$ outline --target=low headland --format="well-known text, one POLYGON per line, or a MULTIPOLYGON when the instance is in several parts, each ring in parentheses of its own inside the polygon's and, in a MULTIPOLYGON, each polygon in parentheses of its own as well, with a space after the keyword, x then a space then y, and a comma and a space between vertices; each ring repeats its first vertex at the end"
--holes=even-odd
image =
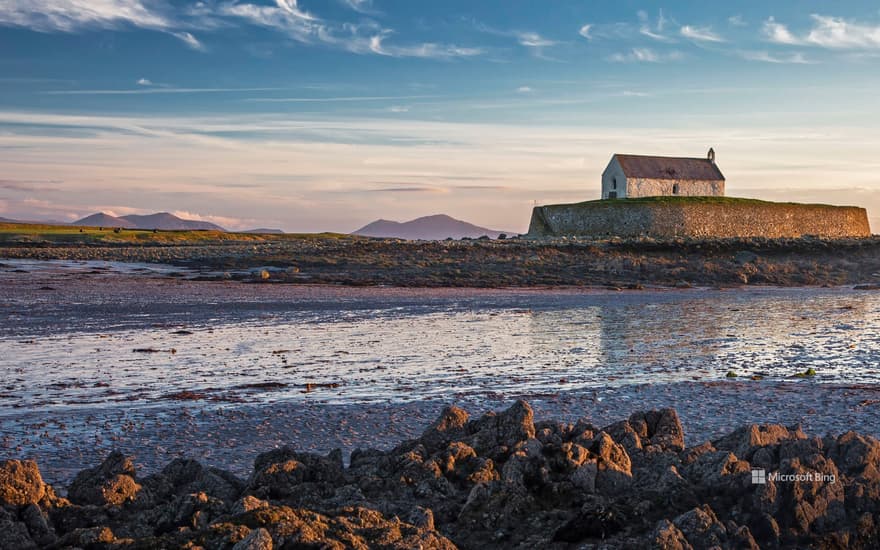
POLYGON ((149 231, 10 224, 0 224, 0 259, 101 261, 167 264, 180 269, 176 276, 189 276, 207 280, 237 280, 262 283, 337 284, 358 286, 385 285, 412 287, 512 287, 583 286, 637 289, 641 287, 771 285, 781 286, 828 285, 872 285, 880 281, 880 237, 823 238, 810 236, 795 238, 610 237, 606 238, 566 237, 415 241, 362 237, 339 234, 261 234, 208 231, 149 231))
POLYGON ((586 418, 573 422, 535 421, 533 409, 520 400, 506 410, 471 419, 465 410, 449 405, 418 439, 402 441, 388 451, 355 449, 346 465, 340 450, 321 455, 283 447, 257 455, 247 479, 190 459, 176 459, 154 474, 140 476, 131 458, 114 451, 99 465, 79 472, 64 494, 43 482, 37 462, 13 460, 0 461, 0 548, 226 548, 234 549, 309 548, 383 548, 387 549, 520 548, 876 548, 880 537, 880 440, 853 432, 822 437, 805 434, 799 427, 746 424, 717 439, 688 447, 675 409, 636 411, 627 418, 599 428, 586 418))

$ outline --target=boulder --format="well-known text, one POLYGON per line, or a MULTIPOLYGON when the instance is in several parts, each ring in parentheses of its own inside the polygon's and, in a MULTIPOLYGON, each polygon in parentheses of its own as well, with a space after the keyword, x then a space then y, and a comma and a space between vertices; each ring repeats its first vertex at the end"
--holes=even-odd
POLYGON ((12 506, 24 506, 37 503, 46 495, 46 486, 43 481, 37 464, 33 461, 5 460, 0 463, 0 504, 12 506))
POLYGON ((519 442, 535 437, 534 415, 530 406, 525 401, 517 401, 508 409, 500 413, 490 412, 475 421, 468 422, 468 430, 471 435, 467 442, 481 455, 489 455, 493 458, 498 455, 506 453, 519 442))
POLYGON ((806 439, 806 436, 799 426, 794 428, 787 428, 781 425, 769 424, 752 424, 735 430, 730 434, 721 438, 713 443, 716 449, 730 451, 742 460, 750 460, 752 455, 758 448, 776 444, 782 441, 789 440, 806 439))
POLYGON ((595 439, 589 451, 597 458, 596 490, 604 494, 613 494, 628 487, 632 481, 632 464, 629 456, 623 446, 617 443, 606 432, 600 432, 595 439))
POLYGON ((209 468, 204 466, 196 460, 179 458, 174 460, 158 473, 143 480, 143 485, 149 489, 155 499, 166 500, 174 496, 202 492, 225 501, 235 501, 244 489, 244 483, 228 472, 215 468, 209 468))
POLYGON ((255 461, 254 470, 247 484, 247 491, 258 498, 282 498, 294 496, 301 492, 300 486, 307 483, 313 485, 316 490, 323 492, 344 482, 344 470, 341 452, 337 449, 325 456, 308 453, 301 453, 287 447, 259 454, 255 461))
POLYGON ((274 550, 272 535, 266 529, 261 527, 262 528, 253 529, 247 536, 232 547, 232 550, 274 550))
POLYGON ((435 451, 447 446, 451 442, 463 439, 466 434, 466 427, 468 422, 469 416, 467 412, 460 408, 455 406, 449 406, 444 408, 437 420, 428 427, 419 439, 419 443, 423 445, 431 452, 435 451))
POLYGON ((131 457, 127 457, 120 452, 113 452, 97 467, 81 471, 76 477, 68 489, 68 499, 75 504, 100 506, 107 505, 119 506, 134 500, 142 486, 135 481, 135 470, 131 457))

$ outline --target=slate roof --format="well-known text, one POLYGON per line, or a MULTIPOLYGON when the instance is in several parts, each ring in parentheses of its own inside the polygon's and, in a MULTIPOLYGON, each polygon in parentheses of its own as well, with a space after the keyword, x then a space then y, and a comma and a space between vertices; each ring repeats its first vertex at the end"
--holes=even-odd
POLYGON ((615 154, 614 156, 618 161, 626 177, 658 179, 693 180, 726 180, 715 163, 705 158, 687 158, 615 154))

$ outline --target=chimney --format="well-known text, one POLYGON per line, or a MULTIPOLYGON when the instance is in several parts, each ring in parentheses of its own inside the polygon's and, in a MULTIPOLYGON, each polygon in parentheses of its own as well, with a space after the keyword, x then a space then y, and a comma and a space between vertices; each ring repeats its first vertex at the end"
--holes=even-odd
POLYGON ((715 153, 714 148, 710 148, 707 155, 708 160, 714 164, 715 162, 715 153))

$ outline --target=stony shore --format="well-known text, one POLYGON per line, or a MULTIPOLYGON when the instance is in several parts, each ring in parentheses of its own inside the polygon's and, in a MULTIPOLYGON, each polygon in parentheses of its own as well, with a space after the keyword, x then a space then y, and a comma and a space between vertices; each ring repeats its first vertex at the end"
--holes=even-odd
POLYGON ((307 238, 273 239, 251 242, 224 241, 183 244, 129 244, 4 241, 0 244, 0 258, 121 261, 170 264, 208 279, 234 278, 246 281, 358 285, 386 285, 418 287, 587 286, 637 288, 641 285, 679 286, 684 285, 726 286, 748 284, 791 286, 871 283, 880 276, 880 238, 830 240, 814 239, 678 239, 662 241, 647 238, 599 240, 568 239, 538 240, 403 241, 390 239, 311 236, 307 238))
POLYGON ((246 478, 187 459, 174 460, 157 473, 141 476, 128 456, 112 452, 100 465, 79 472, 64 494, 43 482, 36 462, 12 460, 0 462, 0 548, 221 548, 238 549, 305 548, 781 548, 876 548, 880 538, 880 441, 851 431, 836 437, 811 437, 795 426, 745 425, 703 444, 686 446, 683 428, 674 409, 645 410, 601 428, 584 419, 572 422, 536 421, 531 406, 520 400, 504 411, 472 418, 461 408, 449 407, 416 439, 402 441, 389 451, 356 450, 347 466, 338 450, 322 456, 284 447, 258 455, 246 478), (754 483, 755 469, 763 469, 765 483, 754 483))

